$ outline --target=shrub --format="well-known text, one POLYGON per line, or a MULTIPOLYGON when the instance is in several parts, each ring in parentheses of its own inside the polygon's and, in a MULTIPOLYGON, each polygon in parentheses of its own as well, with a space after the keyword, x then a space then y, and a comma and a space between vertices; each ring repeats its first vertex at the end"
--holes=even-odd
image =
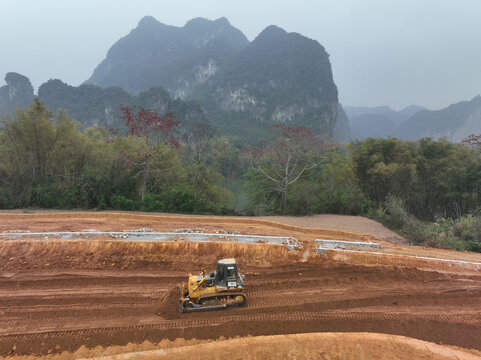
POLYGON ((97 210, 105 210, 107 208, 107 204, 105 200, 106 199, 102 197, 99 201, 97 206, 97 210))
POLYGON ((37 184, 32 186, 31 191, 31 198, 30 205, 37 206, 43 208, 52 208, 59 207, 58 202, 59 198, 57 190, 53 184, 37 184))
POLYGON ((170 212, 179 212, 186 213, 193 212, 194 204, 194 197, 192 189, 189 189, 181 185, 179 186, 175 186, 171 188, 160 196, 165 207, 165 211, 170 212))
POLYGON ((142 211, 153 212, 160 212, 164 211, 165 207, 160 195, 152 194, 146 194, 143 199, 141 209, 142 211))
POLYGON ((455 236, 460 238, 465 241, 471 241, 475 239, 479 239, 481 236, 481 216, 476 216, 469 214, 458 219, 455 223, 453 227, 453 231, 455 236))
POLYGON ((472 241, 467 244, 467 249, 468 251, 479 252, 481 253, 481 242, 472 241))
POLYGON ((122 195, 113 195, 110 200, 111 205, 113 209, 120 210, 135 210, 136 206, 135 207, 135 203, 133 200, 129 199, 122 195))

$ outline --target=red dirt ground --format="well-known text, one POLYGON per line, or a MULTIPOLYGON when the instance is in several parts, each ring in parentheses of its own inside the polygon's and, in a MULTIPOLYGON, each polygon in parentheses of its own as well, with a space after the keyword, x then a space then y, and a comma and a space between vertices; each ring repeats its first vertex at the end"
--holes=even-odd
POLYGON ((0 356, 25 354, 44 355, 76 350, 80 347, 110 346, 149 341, 155 343, 165 339, 206 339, 314 332, 369 332, 401 335, 431 342, 481 350, 481 274, 476 271, 465 272, 461 269, 448 272, 433 265, 406 264, 393 256, 393 264, 375 265, 364 259, 368 263, 340 263, 327 256, 317 255, 312 241, 316 238, 381 241, 385 250, 398 254, 417 254, 480 262, 479 255, 392 245, 370 234, 357 234, 349 231, 306 228, 258 219, 147 215, 122 213, 67 213, 13 214, 0 213, 0 232, 15 229, 35 231, 74 231, 93 228, 106 232, 149 227, 159 231, 199 227, 206 230, 225 229, 251 234, 293 236, 306 243, 301 250, 292 252, 283 247, 262 244, 210 243, 144 243, 104 239, 96 240, 67 240, 47 239, 0 240, 0 356), (204 267, 210 269, 221 257, 236 257, 241 271, 246 277, 247 307, 205 313, 177 314, 177 288, 189 272, 196 273, 204 267))

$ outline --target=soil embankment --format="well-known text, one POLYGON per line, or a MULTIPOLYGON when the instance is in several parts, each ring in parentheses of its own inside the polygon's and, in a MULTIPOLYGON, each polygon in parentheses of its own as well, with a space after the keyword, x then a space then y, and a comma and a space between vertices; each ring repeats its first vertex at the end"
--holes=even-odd
MULTIPOLYGON (((413 263, 375 264, 364 259, 369 264, 341 262, 313 251, 304 259, 305 247, 293 252, 282 246, 259 244, 173 242, 169 243, 136 242, 110 239, 80 240, 36 239, 0 240, 0 356, 24 355, 51 356, 67 351, 62 356, 67 359, 82 348, 86 357, 93 355, 84 348, 124 346, 130 343, 173 341, 179 338, 201 343, 224 338, 326 332, 366 332, 399 335, 431 342, 481 351, 481 274, 471 271, 450 272, 413 263), (204 268, 210 270, 220 257, 235 257, 246 278, 247 307, 206 313, 178 314, 176 291, 189 272, 195 273, 204 268)), ((293 236, 305 242, 304 246, 314 246, 313 239, 324 235, 334 238, 356 237, 355 233, 285 225, 263 220, 251 222, 235 218, 230 222, 221 217, 217 225, 214 217, 185 217, 103 213, 69 213, 64 217, 57 214, 26 215, 0 214, 0 231, 16 229, 35 231, 75 231, 91 229, 119 231, 147 226, 159 231, 190 227, 221 229, 265 235, 293 236)), ((409 345, 392 337, 393 349, 408 349, 407 354, 417 351, 427 358, 451 358, 434 345, 425 353, 416 345, 409 345)), ((381 351, 385 340, 360 338, 352 342, 352 351, 381 351)), ((288 348, 291 340, 287 336, 283 346, 270 338, 261 340, 278 349, 288 348)), ((326 358, 336 355, 335 340, 326 352, 326 358)), ((399 245, 391 245, 406 254, 413 250, 399 245)), ((463 254, 450 252, 450 258, 463 258, 463 254)), ((317 339, 305 348, 315 351, 317 339)), ((372 235, 361 235, 355 240, 372 239, 372 235)), ((246 344, 237 338, 239 349, 246 349, 246 344)), ((477 260, 480 256, 470 253, 467 260, 477 260)), ((219 344, 219 355, 229 348, 219 344)), ((385 249, 390 249, 390 244, 383 242, 385 249)), ((206 352, 213 345, 204 344, 206 352)), ((438 250, 433 250, 433 254, 443 254, 438 250)))

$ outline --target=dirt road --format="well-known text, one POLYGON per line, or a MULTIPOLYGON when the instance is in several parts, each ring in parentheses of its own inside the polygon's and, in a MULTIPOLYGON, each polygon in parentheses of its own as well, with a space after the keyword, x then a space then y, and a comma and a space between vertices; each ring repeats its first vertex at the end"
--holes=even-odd
MULTIPOLYGON (((168 244, 142 244, 101 240, 81 241, 43 240, 34 239, 0 241, 0 355, 36 354, 41 355, 77 350, 82 344, 88 347, 118 345, 148 340, 155 343, 163 339, 213 339, 252 335, 292 334, 310 332, 370 332, 401 335, 434 342, 481 350, 481 275, 474 273, 451 273, 404 266, 368 266, 338 263, 313 253, 302 263, 302 251, 292 252, 280 246, 235 244, 187 244, 180 242, 168 244), (177 314, 178 284, 186 280, 186 273, 213 266, 218 258, 235 256, 246 278, 248 303, 246 307, 205 313, 177 314)), ((157 229, 172 229, 196 225, 182 217, 174 217, 167 223, 155 219, 123 215, 124 219, 101 214, 97 219, 68 217, 62 219, 21 216, 0 216, 0 231, 15 229, 72 231, 88 228, 119 230, 149 225, 157 229)), ((244 231, 296 236, 308 242, 320 234, 308 229, 281 227, 266 223, 231 222, 221 221, 217 224, 211 219, 203 221, 204 227, 234 228, 244 231)))

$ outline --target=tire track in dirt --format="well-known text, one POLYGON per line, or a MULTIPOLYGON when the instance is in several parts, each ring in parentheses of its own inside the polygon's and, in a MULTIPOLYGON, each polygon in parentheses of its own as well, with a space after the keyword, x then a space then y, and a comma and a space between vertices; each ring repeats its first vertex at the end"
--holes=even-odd
MULTIPOLYGON (((119 285, 133 287, 146 286, 151 287, 169 287, 179 283, 179 281, 159 282, 151 282, 141 283, 143 282, 136 283, 122 282, 120 279, 119 281, 110 283, 106 281, 102 282, 101 281, 90 283, 83 284, 83 283, 76 284, 68 287, 73 289, 78 288, 84 288, 87 286, 91 287, 94 286, 106 286, 119 285)), ((0 283, 1 289, 7 290, 14 291, 18 289, 27 288, 32 290, 39 289, 37 290, 48 289, 61 289, 66 287, 66 284, 62 284, 50 285, 48 281, 40 283, 34 283, 31 285, 20 282, 16 284, 12 283, 0 283)))
MULTIPOLYGON (((255 276, 251 290, 247 287, 248 304, 245 308, 226 310, 212 314, 198 313, 185 316, 178 314, 172 319, 165 319, 155 315, 155 311, 164 302, 167 291, 147 291, 159 281, 138 283, 132 291, 125 292, 122 280, 106 282, 103 289, 97 289, 99 279, 92 282, 95 286, 76 293, 80 285, 73 280, 69 290, 74 293, 61 293, 66 289, 58 285, 66 279, 52 279, 51 295, 38 297, 38 290, 21 284, 30 295, 14 297, 16 304, 2 304, 12 298, 11 294, 0 295, 0 313, 4 313, 0 325, 0 344, 33 344, 47 341, 63 343, 77 339, 98 339, 97 344, 125 333, 155 333, 164 334, 188 331, 201 334, 207 329, 229 326, 235 324, 241 328, 260 321, 268 327, 280 325, 295 328, 306 322, 315 330, 319 320, 323 324, 343 322, 347 330, 351 323, 362 327, 363 323, 385 324, 426 323, 432 326, 474 326, 479 331, 480 317, 476 313, 480 308, 475 299, 481 299, 480 281, 476 277, 453 279, 441 274, 420 274, 419 280, 414 276, 393 277, 389 287, 385 282, 385 276, 373 279, 371 275, 352 277, 351 271, 340 271, 337 280, 333 282, 329 275, 300 277, 298 273, 283 268, 255 276), (428 283, 425 276, 432 278, 428 283), (128 311, 128 317, 121 311, 128 311)), ((167 304, 175 313, 177 304, 167 304)), ((440 340, 449 343, 449 336, 440 340)), ((379 275, 387 269, 379 268, 379 275)), ((3 353, 7 350, 0 348, 3 353)))
POLYGON ((133 306, 158 306, 158 301, 155 302, 151 301, 149 302, 138 302, 112 303, 90 304, 57 305, 48 305, 26 306, 18 306, 0 307, 0 311, 5 313, 14 312, 31 313, 36 312, 59 311, 64 311, 69 312, 75 310, 100 310, 108 308, 127 308, 133 306))
POLYGON ((316 320, 320 319, 327 320, 345 319, 352 320, 365 320, 372 319, 388 321, 403 321, 415 319, 432 319, 448 323, 460 323, 471 322, 469 315, 457 314, 438 314, 431 316, 429 314, 381 313, 347 312, 328 311, 326 312, 283 312, 267 314, 263 313, 247 315, 240 315, 224 316, 216 318, 212 318, 181 320, 175 320, 171 321, 167 320, 156 321, 150 324, 138 325, 110 326, 90 328, 65 329, 61 330, 45 329, 41 331, 26 331, 19 333, 4 334, 0 333, 0 341, 6 340, 35 338, 46 334, 50 336, 81 335, 103 333, 103 332, 114 333, 118 331, 125 331, 183 328, 190 328, 217 325, 222 323, 263 321, 267 322, 276 321, 293 321, 316 320))
MULTIPOLYGON (((63 350, 73 351, 84 345, 88 347, 118 345, 179 338, 216 339, 224 337, 334 331, 343 332, 361 331, 380 332, 414 337, 420 339, 481 350, 481 305, 481 275, 463 272, 453 273, 419 270, 413 266, 375 265, 371 262, 354 265, 335 263, 312 252, 303 261, 300 254, 276 247, 227 244, 189 244, 180 242, 167 245, 103 241, 96 242, 18 241, 11 240, 1 248, 0 293, 0 355, 13 354, 44 354, 59 347, 63 350), (213 267, 220 256, 236 258, 242 273, 246 275, 247 307, 207 313, 177 314, 178 293, 175 287, 187 279, 187 273, 197 274, 202 267, 213 267)), ((287 234, 310 241, 319 236, 359 238, 359 234, 340 231, 335 232, 280 225, 272 222, 210 217, 137 216, 128 214, 93 214, 70 214, 60 219, 60 215, 5 217, 10 223, 2 223, 3 228, 26 224, 33 229, 48 230, 58 226, 72 231, 87 228, 118 230, 148 226, 158 230, 196 225, 228 228, 253 233, 287 234), (79 223, 82 218, 91 219, 79 223)), ((457 252, 452 258, 465 257, 457 252)))
POLYGON ((158 297, 164 295, 167 291, 167 289, 162 291, 126 291, 123 289, 118 292, 112 292, 111 290, 101 291, 98 290, 92 293, 86 292, 74 292, 70 294, 63 294, 59 295, 57 294, 45 295, 38 291, 29 291, 33 297, 26 295, 26 292, 17 294, 11 292, 8 295, 4 294, 0 297, 0 302, 10 299, 25 300, 28 302, 38 303, 39 301, 58 300, 81 298, 87 298, 91 299, 95 298, 114 297, 127 297, 131 296, 152 297, 158 297))
MULTIPOLYGON (((388 296, 386 295, 379 296, 346 294, 318 296, 307 290, 302 292, 297 292, 285 294, 285 291, 261 291, 248 293, 250 300, 246 307, 248 310, 272 308, 284 308, 298 305, 311 304, 324 304, 330 307, 335 306, 345 309, 354 308, 358 310, 361 306, 364 311, 372 313, 374 311, 378 312, 395 309, 395 312, 399 312, 400 308, 391 304, 373 305, 372 304, 379 301, 391 303, 395 299, 400 300, 407 296, 412 298, 412 294, 406 295, 401 294, 388 296), (271 300, 273 294, 279 295, 283 294, 284 300, 271 300), (343 302, 348 302, 350 305, 340 306, 343 302)), ((102 318, 115 318, 115 315, 111 315, 105 314, 105 310, 113 310, 121 308, 147 308, 154 309, 159 305, 159 301, 150 301, 146 302, 124 303, 112 303, 89 305, 85 304, 81 305, 38 306, 37 308, 28 308, 26 312, 30 313, 35 312, 39 312, 39 316, 28 316, 0 321, 0 324, 5 325, 17 324, 20 320, 26 322, 62 322, 74 320, 92 320, 102 318), (70 313, 75 310, 104 310, 102 316, 83 315, 82 313, 78 313, 74 316, 42 317, 42 312, 53 311, 61 311, 70 313)), ((418 314, 419 310, 423 310, 425 314, 437 314, 450 311, 457 307, 452 305, 439 305, 433 306, 427 305, 405 306, 406 311, 412 310, 416 310, 417 316, 423 317, 423 314, 418 314)), ((12 308, 0 308, 8 316, 12 316, 12 308)), ((480 305, 469 308, 472 311, 480 311, 480 305)), ((416 294, 421 298, 430 295, 427 293, 416 294)), ((465 317, 464 320, 471 320, 474 318, 470 312, 469 318, 465 317)), ((17 309, 17 311, 26 311, 24 309, 17 309)))

